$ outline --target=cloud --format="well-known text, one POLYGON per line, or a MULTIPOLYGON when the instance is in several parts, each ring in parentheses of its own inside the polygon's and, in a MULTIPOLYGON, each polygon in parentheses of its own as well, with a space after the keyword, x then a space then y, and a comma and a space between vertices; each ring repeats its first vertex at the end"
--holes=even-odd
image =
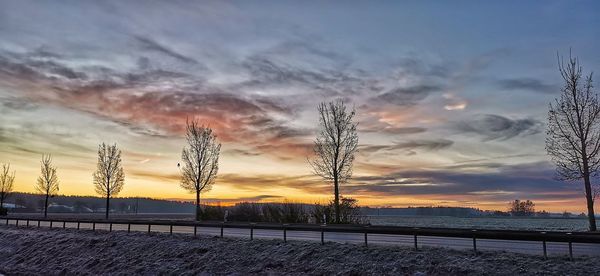
POLYGON ((416 150, 436 151, 438 150, 445 149, 453 145, 453 141, 445 139, 437 139, 435 140, 411 140, 407 141, 397 142, 391 145, 365 145, 359 147, 359 151, 364 152, 371 153, 375 153, 381 151, 398 151, 396 150, 404 151, 407 155, 411 155, 416 154, 416 150))
POLYGON ((508 79, 498 80, 496 83, 500 88, 508 90, 527 90, 540 93, 549 94, 553 94, 560 90, 555 85, 543 83, 541 80, 530 78, 516 78, 514 79, 508 79))
POLYGON ((475 199, 479 196, 484 195, 495 200, 506 201, 521 197, 532 199, 543 199, 547 200, 573 198, 581 194, 572 184, 553 180, 553 170, 547 163, 533 163, 517 165, 493 166, 496 170, 489 172, 466 172, 455 169, 446 169, 399 170, 395 172, 379 176, 355 176, 348 185, 344 186, 344 192, 356 194, 364 193, 391 196, 428 196, 428 198, 436 198, 436 194, 441 198, 462 197, 467 200, 470 194, 475 199))
POLYGON ((233 155, 250 156, 260 156, 262 153, 254 151, 239 149, 227 149, 229 150, 225 150, 225 152, 233 155))
POLYGON ((0 106, 3 108, 0 110, 0 114, 3 113, 5 114, 11 111, 31 111, 39 108, 39 104, 32 103, 24 99, 15 97, 8 97, 6 98, 0 98, 0 106))
MULTIPOLYGON (((284 196, 274 195, 258 195, 256 196, 246 197, 224 198, 212 198, 208 197, 202 198, 202 202, 206 203, 217 204, 224 203, 229 204, 233 204, 243 202, 258 202, 265 201, 274 202, 272 201, 280 202, 284 200, 284 196)), ((194 202, 194 199, 171 198, 167 200, 185 201, 194 202)))
POLYGON ((360 124, 359 125, 359 131, 364 132, 372 132, 392 134, 414 134, 423 133, 427 131, 427 129, 422 127, 394 127, 390 125, 378 127, 370 126, 366 126, 366 127, 360 124))
POLYGON ((451 111, 459 110, 463 110, 467 107, 468 103, 467 101, 458 97, 452 93, 447 93, 443 95, 446 104, 444 107, 444 109, 451 111))
POLYGON ((431 85, 418 85, 420 86, 415 86, 400 88, 395 88, 377 96, 372 100, 378 103, 383 103, 396 105, 401 106, 410 106, 418 104, 421 101, 428 97, 431 93, 441 91, 443 87, 431 85))
POLYGON ((498 115, 486 114, 484 115, 478 115, 468 120, 467 120, 454 124, 455 129, 463 133, 472 133, 482 136, 484 141, 497 140, 507 140, 519 136, 524 136, 536 134, 540 132, 543 126, 543 123, 537 120, 529 118, 523 119, 512 119, 498 115))
MULTIPOLYGON (((251 137, 286 139, 306 135, 308 131, 287 126, 284 118, 292 112, 283 103, 274 101, 266 97, 248 97, 230 92, 217 87, 204 85, 201 80, 183 73, 160 70, 122 73, 106 68, 100 68, 101 74, 96 73, 99 68, 93 67, 88 75, 94 78, 58 78, 51 76, 57 66, 45 66, 37 67, 30 65, 27 55, 12 54, 12 59, 0 54, 0 82, 21 91, 21 100, 36 104, 51 104, 92 114, 104 120, 109 120, 129 128, 135 133, 156 137, 181 134, 186 118, 197 117, 214 128, 220 137, 226 141, 243 141, 240 134, 252 134, 251 137), (173 79, 180 79, 184 86, 177 83, 172 83, 173 79)), ((81 72, 70 69, 62 71, 73 71, 76 76, 81 72)))
POLYGON ((274 188, 293 188, 301 190, 308 190, 313 191, 313 189, 319 190, 324 187, 329 187, 328 184, 319 179, 312 176, 298 176, 278 174, 270 174, 252 175, 252 176, 229 173, 230 174, 220 174, 217 181, 219 183, 227 184, 237 189, 248 191, 259 191, 274 188))
POLYGON ((184 63, 193 64, 198 64, 198 61, 193 58, 186 56, 175 51, 161 44, 150 38, 141 36, 134 36, 134 38, 141 48, 144 50, 152 51, 160 53, 180 61, 184 63))

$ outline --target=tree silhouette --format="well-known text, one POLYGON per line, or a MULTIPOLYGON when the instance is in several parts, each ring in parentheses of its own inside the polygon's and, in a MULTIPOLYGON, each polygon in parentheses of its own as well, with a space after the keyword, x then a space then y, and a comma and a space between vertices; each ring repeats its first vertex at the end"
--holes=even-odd
POLYGON ((535 205, 532 201, 528 200, 523 201, 518 199, 509 203, 508 212, 515 216, 529 216, 534 214, 535 212, 535 205))
POLYGON ((9 196, 13 189, 13 185, 15 177, 15 171, 11 175, 10 170, 10 164, 3 164, 2 166, 2 170, 0 176, 0 210, 3 209, 3 205, 5 200, 9 196))
POLYGON ((108 220, 110 207, 110 198, 117 195, 122 189, 124 185, 124 174, 121 163, 121 151, 118 149, 116 144, 109 146, 103 143, 99 145, 97 170, 93 175, 93 179, 96 193, 97 193, 106 198, 106 212, 105 216, 108 220))
POLYGON ((182 161, 181 172, 182 174, 181 187, 191 192, 196 194, 196 220, 200 220, 201 216, 200 195, 202 192, 206 192, 210 190, 215 181, 218 170, 218 162, 221 145, 217 140, 217 138, 212 129, 199 124, 198 120, 186 121, 186 140, 188 145, 182 150, 182 161))
POLYGON ((41 174, 38 178, 35 187, 37 191, 45 196, 44 207, 44 217, 47 217, 48 205, 49 198, 55 196, 59 189, 59 184, 56 167, 52 166, 52 160, 50 155, 43 155, 41 162, 41 174))
POLYGON ((571 181, 583 179, 588 213, 590 231, 597 231, 594 210, 594 193, 591 182, 591 178, 598 175, 600 168, 600 103, 597 94, 593 92, 591 72, 586 78, 582 77, 582 69, 577 58, 573 58, 570 54, 567 64, 559 57, 559 70, 564 82, 561 96, 550 104, 548 116, 548 125, 546 143, 546 148, 556 165, 558 178, 562 180, 571 181))
POLYGON ((356 128, 357 124, 352 121, 356 111, 348 111, 343 101, 339 100, 335 102, 321 103, 318 108, 319 116, 319 131, 313 147, 315 158, 309 161, 314 173, 326 180, 333 182, 334 190, 335 222, 340 224, 340 204, 339 185, 348 181, 352 174, 352 167, 355 153, 357 152, 358 139, 356 128))

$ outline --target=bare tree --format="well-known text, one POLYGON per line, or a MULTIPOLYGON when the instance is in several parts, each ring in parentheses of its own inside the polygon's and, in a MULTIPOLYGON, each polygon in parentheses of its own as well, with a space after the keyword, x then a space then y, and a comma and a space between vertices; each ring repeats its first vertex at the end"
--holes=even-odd
POLYGON ((218 162, 221 145, 217 140, 217 138, 212 129, 199 124, 198 120, 186 121, 186 140, 188 145, 182 150, 182 166, 181 170, 182 174, 181 187, 191 192, 196 194, 196 221, 201 219, 200 193, 210 191, 215 181, 218 170, 218 162))
POLYGON ((99 145, 98 156, 98 160, 97 169, 93 176, 95 191, 106 198, 106 220, 109 216, 110 204, 110 198, 117 195, 122 189, 124 185, 124 174, 121 162, 121 151, 118 149, 116 144, 110 146, 103 143, 99 145))
POLYGON ((559 57, 559 70, 565 83, 560 98, 556 99, 554 103, 550 103, 548 118, 549 122, 547 131, 546 148, 556 165, 558 178, 567 181, 573 181, 583 179, 588 213, 590 231, 597 231, 594 210, 594 198, 591 178, 598 175, 600 168, 600 103, 597 94, 593 92, 592 79, 592 73, 585 77, 582 76, 582 69, 577 58, 570 57, 566 63, 559 57))
POLYGON ((50 155, 43 155, 41 162, 41 174, 38 178, 35 187, 38 192, 45 195, 44 208, 44 217, 47 217, 48 205, 49 198, 55 196, 59 189, 59 184, 56 167, 52 166, 52 160, 50 155))
POLYGON ((315 154, 315 158, 309 161, 314 173, 326 180, 333 182, 334 190, 335 219, 336 223, 340 223, 340 204, 339 185, 348 181, 352 174, 352 169, 354 156, 357 151, 358 137, 356 129, 358 125, 352 120, 355 114, 355 110, 349 111, 343 101, 339 100, 335 102, 321 103, 318 108, 320 128, 317 137, 315 141, 313 150, 315 154))
POLYGON ((3 164, 2 166, 2 170, 0 176, 0 209, 2 209, 5 200, 13 190, 13 185, 15 177, 15 172, 10 173, 10 164, 3 164))

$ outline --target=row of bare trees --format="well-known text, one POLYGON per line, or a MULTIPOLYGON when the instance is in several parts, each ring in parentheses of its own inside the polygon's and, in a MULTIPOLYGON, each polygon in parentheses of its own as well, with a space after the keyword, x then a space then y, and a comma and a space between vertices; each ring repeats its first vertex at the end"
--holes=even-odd
MULTIPOLYGON (((47 217, 47 213, 49 198, 55 195, 59 189, 59 183, 56 169, 52 164, 52 160, 50 155, 43 155, 41 163, 41 175, 39 176, 35 185, 35 189, 41 194, 45 195, 44 208, 44 217, 47 217)), ((12 191, 15 177, 15 171, 10 172, 10 164, 2 164, 2 171, 0 174, 0 211, 5 212, 3 208, 5 200, 12 191)))

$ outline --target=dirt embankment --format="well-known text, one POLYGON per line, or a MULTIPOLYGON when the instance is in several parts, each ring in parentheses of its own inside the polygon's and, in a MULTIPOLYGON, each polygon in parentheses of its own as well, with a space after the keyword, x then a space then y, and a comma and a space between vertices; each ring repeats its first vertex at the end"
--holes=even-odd
POLYGON ((519 275, 527 274, 538 275, 592 275, 600 272, 600 258, 580 258, 572 262, 564 258, 553 258, 546 260, 536 256, 499 252, 484 252, 475 256, 470 252, 436 248, 426 248, 416 252, 409 248, 371 246, 367 248, 361 245, 328 243, 324 246, 319 243, 310 242, 271 240, 251 240, 202 236, 197 238, 187 235, 152 234, 117 232, 99 232, 55 229, 26 229, 0 225, 0 274, 12 275, 29 274, 57 275, 106 274, 239 274, 289 274, 350 275, 354 274, 381 275, 519 275))

